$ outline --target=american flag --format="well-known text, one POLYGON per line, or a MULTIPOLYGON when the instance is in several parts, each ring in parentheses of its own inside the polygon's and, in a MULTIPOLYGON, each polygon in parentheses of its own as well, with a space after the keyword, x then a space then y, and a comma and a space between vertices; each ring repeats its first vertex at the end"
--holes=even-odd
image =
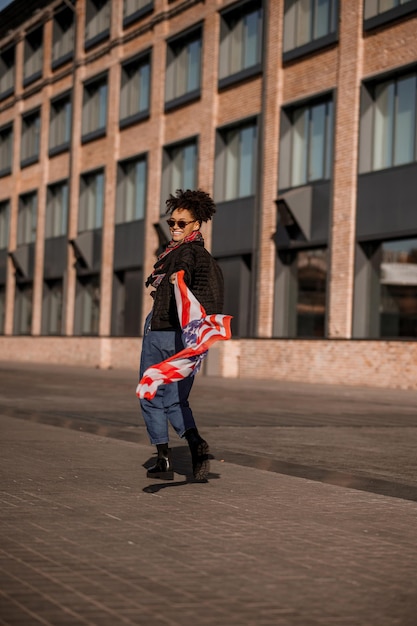
POLYGON ((232 316, 219 314, 206 315, 206 311, 185 284, 184 279, 184 271, 180 270, 176 275, 174 287, 178 315, 182 329, 185 348, 171 357, 147 369, 138 384, 136 390, 137 398, 150 400, 156 395, 157 389, 160 385, 179 381, 198 372, 210 346, 216 341, 230 339, 231 335, 230 327, 232 316))

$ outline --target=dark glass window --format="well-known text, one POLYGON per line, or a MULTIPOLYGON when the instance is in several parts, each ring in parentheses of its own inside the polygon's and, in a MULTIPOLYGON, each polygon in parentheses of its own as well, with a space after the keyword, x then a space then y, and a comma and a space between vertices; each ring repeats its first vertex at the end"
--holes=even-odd
POLYGON ((147 164, 145 156, 135 159, 131 159, 119 163, 118 168, 117 202, 116 211, 116 223, 121 223, 144 219, 146 203, 146 190, 147 164))
POLYGON ((67 231, 68 199, 68 182, 60 182, 48 187, 47 200, 45 230, 45 238, 51 238, 66 235, 67 231))
POLYGON ((15 85, 15 46, 10 46, 0 51, 0 98, 4 98, 13 93, 15 85))
POLYGON ((104 207, 104 172, 101 170, 96 172, 86 174, 81 176, 80 200, 78 226, 78 232, 97 229, 102 227, 104 207))
POLYGON ((120 113, 120 117, 121 127, 147 117, 149 113, 150 99, 150 55, 147 54, 136 59, 127 62, 122 65, 121 78, 120 113))
POLYGON ((193 32, 169 42, 167 46, 167 59, 165 99, 167 103, 176 100, 185 96, 189 97, 198 95, 200 91, 201 81, 201 63, 202 31, 200 27, 193 32))
POLYGON ((380 317, 380 337, 387 338, 417 338, 417 239, 409 239, 407 240, 381 242, 379 279, 380 283, 380 301, 379 305, 380 317))
POLYGON ((221 14, 221 21, 219 71, 220 80, 252 68, 260 66, 262 57, 262 2, 257 1, 253 2, 247 2, 221 14))
POLYGON ((297 316, 296 333, 296 337, 324 337, 325 333, 326 302, 327 282, 327 249, 298 250, 296 257, 296 318, 297 316))
POLYGON ((255 194, 256 181, 257 123, 252 121, 238 126, 222 129, 219 133, 218 155, 216 161, 216 199, 221 202, 250 196, 255 194))
POLYGON ((5 127, 0 128, 0 176, 10 175, 12 169, 13 141, 13 125, 8 125, 5 127))
POLYGON ((49 152, 50 156, 69 148, 71 136, 71 111, 72 107, 70 94, 67 94, 52 101, 51 100, 49 139, 49 152))

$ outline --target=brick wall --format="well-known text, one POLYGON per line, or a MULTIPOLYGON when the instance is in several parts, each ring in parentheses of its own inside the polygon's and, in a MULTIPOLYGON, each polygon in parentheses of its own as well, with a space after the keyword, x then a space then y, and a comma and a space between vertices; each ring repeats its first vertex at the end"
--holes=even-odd
MULTIPOLYGON (((0 337, 0 359, 37 360, 105 367, 137 367, 139 340, 109 338, 110 329, 117 161, 146 152, 148 156, 148 198, 144 246, 144 277, 151 272, 158 241, 153 224, 159 220, 161 205, 162 150, 165 145, 195 135, 199 136, 199 186, 213 193, 216 128, 250 116, 259 116, 263 146, 259 164, 260 184, 257 213, 259 234, 256 264, 257 336, 263 339, 227 342, 214 348, 206 370, 228 376, 253 376, 316 381, 415 387, 417 364, 415 342, 344 341, 351 336, 360 84, 364 78, 417 61, 416 42, 417 16, 363 34, 363 1, 340 0, 339 43, 283 65, 282 61, 283 3, 270 0, 265 5, 265 31, 266 43, 263 74, 220 91, 217 87, 219 56, 219 10, 235 3, 231 0, 189 0, 174 3, 167 0, 155 0, 153 13, 123 30, 122 25, 122 2, 112 1, 111 39, 84 52, 84 0, 77 1, 77 64, 74 87, 72 62, 52 72, 51 65, 52 10, 61 0, 53 0, 16 33, 16 94, 0 103, 0 127, 14 120, 13 175, 0 178, 0 199, 11 199, 10 251, 16 247, 18 195, 37 189, 39 205, 34 287, 34 312, 31 332, 36 336, 41 332, 41 316, 45 198, 47 185, 71 175, 70 239, 77 235, 80 174, 98 168, 104 168, 106 180, 101 285, 100 337, 12 337, 15 272, 9 259, 5 337, 0 337), (329 335, 338 341, 271 340, 274 303, 275 244, 271 241, 276 227, 280 107, 330 90, 334 90, 336 130, 330 248, 329 335), (166 39, 204 20, 201 99, 193 103, 164 114, 166 39), (152 47, 151 114, 148 120, 119 131, 120 62, 152 47), (83 81, 104 71, 109 73, 108 121, 106 137, 80 145, 83 81), (48 159, 49 100, 72 87, 75 111, 71 160, 68 152, 48 159), (24 90, 22 86, 23 28, 44 22, 44 73, 42 79, 24 90), (21 114, 42 105, 41 152, 38 163, 20 170, 21 114)), ((68 249, 65 333, 72 336, 76 279, 73 249, 68 249)), ((144 289, 142 317, 148 312, 151 300, 144 289)), ((208 248, 211 244, 211 224, 203 227, 208 248)), ((9 34, 0 45, 10 40, 9 34)))

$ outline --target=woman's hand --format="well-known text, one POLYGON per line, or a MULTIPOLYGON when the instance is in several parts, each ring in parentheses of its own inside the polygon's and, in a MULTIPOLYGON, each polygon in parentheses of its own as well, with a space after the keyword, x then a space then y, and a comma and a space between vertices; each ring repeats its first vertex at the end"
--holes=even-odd
POLYGON ((175 282, 175 279, 177 275, 177 272, 176 272, 172 274, 171 274, 169 278, 169 282, 172 284, 176 283, 175 282))

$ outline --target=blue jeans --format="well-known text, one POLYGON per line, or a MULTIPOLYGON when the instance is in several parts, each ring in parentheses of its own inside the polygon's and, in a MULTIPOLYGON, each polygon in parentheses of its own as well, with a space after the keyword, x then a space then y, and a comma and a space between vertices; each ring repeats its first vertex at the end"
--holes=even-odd
MULTIPOLYGON (((191 376, 178 382, 159 386, 155 397, 151 400, 141 399, 140 403, 143 416, 151 443, 155 445, 169 442, 168 425, 170 422, 179 437, 183 437, 186 430, 196 427, 192 412, 188 402, 188 398, 195 378, 191 376)), ((141 378, 148 367, 157 364, 178 352, 184 348, 181 331, 150 331, 150 325, 152 313, 150 313, 146 320, 144 329, 139 377, 141 378)))

